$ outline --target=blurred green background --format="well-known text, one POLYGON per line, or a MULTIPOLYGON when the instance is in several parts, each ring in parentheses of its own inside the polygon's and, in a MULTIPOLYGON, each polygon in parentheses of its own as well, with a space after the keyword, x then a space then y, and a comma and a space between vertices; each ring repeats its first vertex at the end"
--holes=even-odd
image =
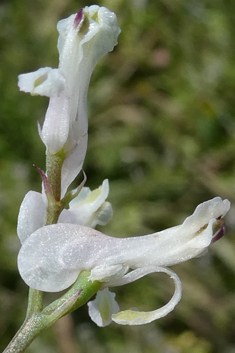
MULTIPOLYGON (((122 236, 142 235, 179 224, 191 213, 199 203, 218 195, 235 203, 235 2, 219 0, 105 0, 95 2, 116 12, 122 32, 119 37, 119 44, 113 52, 101 60, 94 72, 89 92, 88 108, 89 116, 89 146, 84 168, 88 178, 87 186, 94 188, 100 185, 105 177, 110 179, 110 197, 114 211, 113 220, 102 230, 111 235, 122 236)), ((17 77, 20 73, 32 71, 44 66, 56 67, 58 63, 56 23, 86 5, 92 5, 92 1, 56 0, 1 0, 0 8, 0 240, 0 351, 4 348, 23 321, 27 303, 27 287, 20 278, 17 270, 16 257, 20 246, 16 233, 17 216, 20 204, 26 192, 30 189, 40 191, 41 181, 32 164, 45 170, 45 149, 37 134, 37 121, 42 122, 48 103, 47 98, 35 97, 18 92, 17 77)), ((174 267, 183 283, 183 298, 174 311, 166 317, 148 325, 128 327, 112 324, 106 328, 98 328, 88 317, 86 305, 42 334, 28 349, 28 353, 86 353, 90 352, 97 353, 235 353, 235 240, 234 236, 235 220, 235 210, 233 206, 227 217, 227 232, 225 237, 211 247, 205 256, 174 267)), ((168 277, 160 274, 145 278, 131 285, 114 289, 121 308, 137 307, 141 310, 155 309, 168 301, 173 292, 173 285, 168 277)), ((45 303, 53 300, 55 295, 45 295, 45 303)))

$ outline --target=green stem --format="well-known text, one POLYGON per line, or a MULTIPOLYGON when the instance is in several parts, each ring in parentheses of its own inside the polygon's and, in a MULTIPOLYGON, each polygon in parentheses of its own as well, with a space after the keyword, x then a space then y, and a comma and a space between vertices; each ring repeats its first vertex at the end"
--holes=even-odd
POLYGON ((47 176, 52 192, 52 195, 49 195, 48 200, 48 208, 47 206, 45 225, 48 225, 57 223, 60 214, 63 208, 63 205, 61 201, 61 173, 63 164, 65 157, 64 153, 60 152, 56 154, 51 154, 47 152, 46 160, 47 176))
MULTIPOLYGON (((90 272, 85 271, 80 274, 77 280, 69 290, 60 298, 52 303, 42 311, 32 313, 32 316, 28 316, 23 324, 17 333, 3 353, 20 353, 25 352, 26 349, 39 334, 50 326, 63 316, 83 305, 85 303, 99 290, 101 283, 89 281, 90 272)), ((32 306, 35 310, 37 306, 39 311, 41 307, 40 298, 40 291, 31 291, 29 302, 34 302, 32 306)))
POLYGON ((26 319, 30 318, 33 314, 42 312, 43 306, 43 292, 30 288, 29 289, 28 306, 27 308, 26 319))
POLYGON ((51 186, 54 198, 57 202, 60 201, 61 197, 61 173, 62 167, 65 157, 64 153, 63 152, 55 154, 51 154, 47 151, 46 162, 47 178, 48 178, 50 185, 51 186))
POLYGON ((29 318, 25 320, 25 321, 8 346, 4 351, 3 353, 20 353, 25 352, 26 349, 36 337, 40 334, 43 329, 41 326, 41 318, 39 314, 35 314, 29 318))

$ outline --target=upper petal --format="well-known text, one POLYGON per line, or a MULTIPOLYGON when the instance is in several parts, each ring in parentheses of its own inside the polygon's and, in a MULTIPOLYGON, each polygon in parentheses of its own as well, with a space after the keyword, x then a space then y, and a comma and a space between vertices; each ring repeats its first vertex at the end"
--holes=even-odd
POLYGON ((187 217, 181 226, 182 231, 186 230, 191 233, 196 232, 206 224, 208 224, 210 219, 214 218, 217 219, 217 218, 222 217, 229 211, 230 207, 230 203, 228 199, 223 200, 219 197, 216 197, 212 199, 212 200, 204 202, 197 206, 197 207, 194 212, 191 216, 187 217))
POLYGON ((45 216, 46 206, 43 200, 42 194, 34 191, 29 191, 25 196, 21 204, 19 213, 18 217, 17 230, 18 237, 19 237, 22 245, 27 238, 29 236, 38 229, 44 225, 44 220, 45 216))
POLYGON ((88 64, 91 64, 91 70, 99 59, 108 52, 113 50, 113 48, 117 43, 117 38, 120 32, 120 29, 117 24, 117 19, 115 14, 104 7, 100 7, 96 5, 86 6, 83 10, 83 15, 78 26, 75 23, 77 14, 72 15, 69 17, 58 22, 57 27, 59 33, 58 44, 58 48, 60 56, 60 66, 68 78, 69 76, 69 82, 74 82, 74 75, 83 59, 88 64))

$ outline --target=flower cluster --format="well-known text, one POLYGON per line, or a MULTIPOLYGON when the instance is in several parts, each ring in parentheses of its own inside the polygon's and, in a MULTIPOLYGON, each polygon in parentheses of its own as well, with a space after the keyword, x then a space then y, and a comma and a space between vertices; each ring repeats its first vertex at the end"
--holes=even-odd
POLYGON ((150 322, 164 316, 174 309, 181 297, 181 283, 177 275, 167 267, 190 259, 203 254, 210 244, 221 237, 225 231, 223 218, 230 208, 230 202, 217 197, 198 206, 193 214, 184 221, 181 225, 155 233, 139 237, 121 238, 111 237, 93 229, 97 224, 104 225, 112 218, 112 207, 107 200, 109 188, 107 179, 98 189, 92 191, 82 185, 75 191, 67 193, 68 187, 81 170, 86 151, 87 141, 87 128, 86 99, 89 81, 93 69, 98 60, 116 45, 119 32, 115 15, 105 8, 94 5, 81 10, 76 14, 58 23, 59 36, 58 45, 60 61, 58 69, 44 68, 32 73, 20 75, 19 86, 22 91, 51 97, 43 126, 39 130, 40 136, 46 147, 49 160, 57 161, 58 158, 61 164, 60 179, 56 186, 50 184, 54 174, 58 179, 58 168, 51 171, 51 161, 45 174, 41 171, 43 179, 43 192, 28 191, 21 205, 18 220, 18 235, 22 244, 18 257, 18 268, 23 279, 31 288, 48 292, 58 292, 66 289, 75 283, 82 271, 90 271, 89 281, 102 283, 96 299, 88 303, 90 318, 100 326, 108 325, 112 320, 120 324, 138 325, 150 322), (121 311, 115 300, 115 294, 110 292, 108 288, 133 282, 146 275, 163 271, 172 278, 175 284, 175 293, 169 302, 161 308, 150 312, 142 312, 134 310, 121 311), (51 212, 57 216, 56 221, 46 221, 46 215, 51 212), (59 189, 60 196, 55 197, 54 191, 59 189))

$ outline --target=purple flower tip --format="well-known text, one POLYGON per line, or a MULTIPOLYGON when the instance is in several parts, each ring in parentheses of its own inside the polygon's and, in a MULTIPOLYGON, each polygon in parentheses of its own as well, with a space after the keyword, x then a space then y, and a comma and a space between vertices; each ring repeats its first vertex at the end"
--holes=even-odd
POLYGON ((224 235, 226 230, 225 225, 222 225, 221 229, 215 234, 211 242, 211 244, 212 244, 218 240, 224 235))
POLYGON ((77 14, 74 20, 74 25, 76 29, 77 27, 80 23, 83 17, 83 9, 80 9, 77 13, 77 14))

